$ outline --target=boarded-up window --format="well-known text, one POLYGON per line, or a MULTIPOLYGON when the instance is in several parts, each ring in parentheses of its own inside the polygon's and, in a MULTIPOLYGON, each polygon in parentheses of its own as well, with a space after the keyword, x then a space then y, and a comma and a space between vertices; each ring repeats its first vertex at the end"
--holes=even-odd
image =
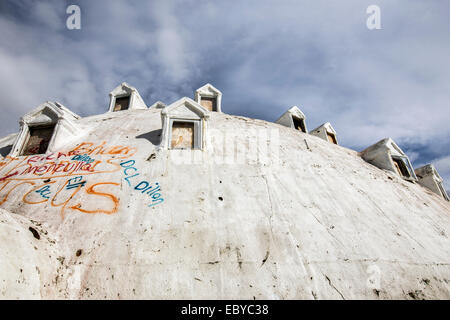
POLYGON ((327 135, 329 142, 336 144, 337 144, 337 141, 335 135, 333 133, 327 132, 327 135))
POLYGON ((216 98, 214 98, 202 97, 200 103, 203 107, 210 111, 216 111, 216 98))
POLYGON ((129 107, 130 96, 125 96, 127 97, 118 97, 115 99, 115 103, 113 111, 116 111, 127 110, 129 107))
POLYGON ((23 150, 22 155, 44 154, 47 150, 48 146, 53 134, 54 129, 54 125, 50 126, 42 127, 29 127, 29 136, 26 143, 25 147, 23 150))
POLYGON ((172 125, 171 148, 176 149, 194 149, 194 122, 186 122, 174 121, 172 125))
POLYGON ((303 120, 295 117, 293 117, 293 121, 295 129, 299 130, 306 133, 305 125, 303 120))
POLYGON ((393 161, 396 168, 399 174, 400 175, 404 177, 409 178, 410 176, 410 174, 407 168, 407 166, 405 162, 402 158, 393 158, 393 161))

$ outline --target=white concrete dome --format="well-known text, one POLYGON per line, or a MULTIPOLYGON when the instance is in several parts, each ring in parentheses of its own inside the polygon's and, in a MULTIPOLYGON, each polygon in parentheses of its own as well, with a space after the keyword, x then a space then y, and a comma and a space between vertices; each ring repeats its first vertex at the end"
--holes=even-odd
POLYGON ((0 298, 91 299, 395 299, 450 299, 450 203, 426 189, 367 163, 356 152, 293 129, 269 122, 213 112, 206 118, 200 118, 204 142, 198 150, 173 150, 159 146, 162 135, 161 108, 152 108, 109 113, 75 120, 79 131, 76 139, 47 152, 46 156, 19 156, 0 160, 0 298), (246 158, 239 163, 231 157, 240 147, 246 158), (191 155, 193 163, 185 163, 191 155))

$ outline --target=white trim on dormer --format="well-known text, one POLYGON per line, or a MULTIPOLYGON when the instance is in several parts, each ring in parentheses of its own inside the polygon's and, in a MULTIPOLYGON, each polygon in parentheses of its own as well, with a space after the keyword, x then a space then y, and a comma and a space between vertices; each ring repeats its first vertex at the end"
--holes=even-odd
POLYGON ((206 121, 209 117, 209 111, 199 104, 190 98, 185 97, 173 103, 161 110, 162 126, 161 142, 160 146, 166 149, 171 149, 170 142, 171 142, 172 126, 174 121, 185 122, 194 122, 194 149, 198 149, 203 150, 205 142, 206 121))
POLYGON ((295 118, 302 122, 304 127, 305 133, 309 133, 308 132, 306 124, 306 117, 302 111, 296 106, 294 106, 289 109, 281 116, 274 122, 281 125, 295 129, 294 118, 295 118))
POLYGON ((126 110, 147 109, 147 107, 145 103, 136 88, 131 86, 125 82, 123 82, 109 93, 110 98, 109 111, 107 112, 114 112, 114 108, 116 100, 116 98, 120 98, 129 96, 130 97, 128 109, 126 110))
POLYGON ((419 168, 415 169, 415 173, 417 177, 419 184, 427 188, 438 195, 444 198, 445 200, 450 201, 449 197, 444 187, 443 183, 443 179, 432 164, 428 164, 419 168))
POLYGON ((209 98, 215 98, 216 100, 216 112, 222 112, 221 106, 222 98, 222 94, 220 90, 219 90, 209 83, 208 83, 203 86, 199 88, 195 91, 195 101, 200 104, 201 104, 201 99, 202 97, 209 98))
POLYGON ((336 132, 332 126, 329 122, 327 122, 310 131, 309 134, 316 136, 324 140, 329 141, 328 138, 328 133, 333 135, 337 145, 338 143, 338 141, 336 132))
POLYGON ((390 138, 386 138, 381 140, 373 145, 360 152, 362 158, 367 162, 372 164, 381 169, 391 171, 403 178, 403 179, 411 181, 417 181, 417 178, 411 163, 408 157, 396 143, 390 138), (409 173, 409 177, 403 175, 399 173, 394 162, 397 159, 403 161, 409 173))
POLYGON ((20 130, 17 136, 11 151, 11 156, 20 156, 22 153, 28 140, 30 132, 30 128, 35 127, 54 126, 53 134, 48 146, 46 153, 56 151, 59 147, 82 134, 76 124, 76 120, 81 118, 58 102, 51 102, 47 101, 32 111, 24 115, 20 120, 20 130))

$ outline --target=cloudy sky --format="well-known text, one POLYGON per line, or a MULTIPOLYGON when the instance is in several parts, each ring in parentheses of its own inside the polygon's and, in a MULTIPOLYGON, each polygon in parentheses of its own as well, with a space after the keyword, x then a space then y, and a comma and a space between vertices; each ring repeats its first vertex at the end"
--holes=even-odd
POLYGON ((0 72, 2 79, 0 90, 1 111, 0 136, 18 131, 18 118, 46 100, 59 101, 83 117, 104 112, 108 109, 108 93, 116 86, 125 81, 136 87, 148 105, 160 100, 168 104, 184 96, 193 97, 193 91, 209 81, 223 92, 223 110, 228 113, 275 121, 289 106, 298 105, 306 115, 309 130, 329 120, 336 129, 341 144, 359 151, 385 137, 392 137, 410 157, 415 167, 432 161, 446 181, 446 188, 450 190, 450 36, 450 2, 437 0, 346 0, 246 1, 242 0, 118 1, 61 1, 1 0, 0 5, 0 72), (66 26, 66 9, 71 3, 81 7, 81 30, 68 30, 66 26), (366 8, 373 3, 381 8, 381 30, 368 30, 366 8))

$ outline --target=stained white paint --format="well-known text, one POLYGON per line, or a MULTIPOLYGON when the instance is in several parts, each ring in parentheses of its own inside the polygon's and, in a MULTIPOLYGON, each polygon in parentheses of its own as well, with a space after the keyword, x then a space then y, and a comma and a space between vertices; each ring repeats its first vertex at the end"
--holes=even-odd
MULTIPOLYGON (((232 131, 237 133, 237 146, 249 145, 248 135, 259 130, 279 130, 280 142, 277 158, 265 163, 231 164, 212 160, 218 153, 228 155, 233 148, 224 147, 213 136, 203 151, 169 150, 159 147, 158 136, 161 132, 161 108, 110 113, 77 120, 77 127, 85 133, 76 141, 61 146, 61 151, 67 151, 84 141, 136 147, 135 165, 141 177, 161 185, 164 202, 149 209, 148 198, 127 185, 122 171, 103 175, 102 179, 121 183, 114 191, 120 198, 119 212, 112 214, 86 214, 69 209, 62 220, 57 209, 45 204, 29 205, 22 202, 25 185, 22 192, 13 192, 0 209, 0 298, 91 299, 178 299, 450 299, 450 203, 417 184, 406 181, 391 172, 382 170, 364 161, 356 152, 289 128, 259 120, 212 112, 208 121, 209 135, 232 131), (196 164, 176 164, 171 160, 175 153, 187 156, 196 155, 196 164), (30 225, 40 233, 41 240, 35 239, 29 229, 30 225), (75 255, 80 248, 83 254, 75 255)), ((256 158, 266 150, 257 144, 245 154, 256 158)), ((86 195, 80 199, 85 206, 95 206, 97 199, 86 195)))

